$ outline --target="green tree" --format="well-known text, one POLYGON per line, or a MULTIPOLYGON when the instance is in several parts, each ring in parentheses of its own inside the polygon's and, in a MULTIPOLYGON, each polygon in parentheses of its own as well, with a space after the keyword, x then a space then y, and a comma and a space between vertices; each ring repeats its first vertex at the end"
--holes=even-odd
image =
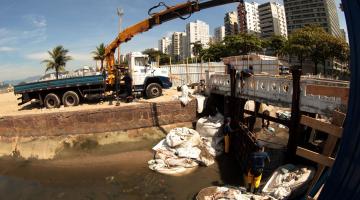
POLYGON ((149 56, 149 60, 152 62, 156 62, 160 56, 161 55, 161 51, 160 51, 153 49, 147 49, 142 52, 142 53, 147 55, 149 56))
MULTIPOLYGON (((349 61, 350 53, 349 45, 341 38, 332 36, 330 34, 328 42, 329 50, 329 56, 328 58, 332 60, 335 59, 343 63, 345 62, 345 63, 349 61)), ((324 70, 325 72, 325 69, 324 70)))
POLYGON ((242 54, 245 55, 251 52, 257 52, 261 51, 263 46, 263 42, 257 35, 244 33, 241 33, 236 35, 226 36, 224 40, 225 45, 228 49, 230 56, 242 54))
POLYGON ((103 64, 105 57, 105 47, 104 43, 101 43, 97 48, 96 46, 96 50, 92 52, 94 56, 93 59, 96 60, 100 60, 101 64, 100 72, 101 71, 103 71, 103 64))
POLYGON ((159 61, 159 65, 169 64, 170 62, 170 56, 161 52, 161 51, 156 50, 152 49, 147 49, 141 53, 148 55, 150 60, 150 61, 155 62, 159 61))
POLYGON ((200 41, 196 41, 196 42, 190 44, 193 45, 192 51, 195 57, 196 61, 197 64, 198 60, 198 56, 200 55, 200 53, 203 49, 203 45, 200 41))
POLYGON ((68 50, 63 48, 64 47, 60 45, 56 47, 51 51, 48 51, 49 55, 50 55, 50 59, 46 59, 41 62, 46 64, 46 68, 45 72, 49 71, 50 70, 55 70, 56 78, 57 79, 58 79, 58 75, 60 71, 64 71, 65 70, 66 62, 67 62, 72 59, 70 56, 67 56, 68 50))
POLYGON ((221 58, 229 56, 229 53, 226 47, 223 43, 215 43, 210 45, 208 49, 203 49, 200 53, 200 57, 205 60, 208 61, 208 60, 215 61, 221 61, 221 58))
POLYGON ((285 37, 277 35, 273 35, 272 37, 265 42, 265 44, 263 44, 263 48, 265 46, 274 53, 277 57, 284 52, 284 48, 286 44, 287 40, 285 37))
POLYGON ((303 63, 306 57, 308 57, 310 53, 312 44, 312 36, 309 32, 302 30, 304 29, 299 29, 297 30, 296 30, 290 35, 288 40, 286 44, 285 43, 284 51, 288 53, 290 57, 291 56, 296 56, 299 62, 301 67, 303 66, 303 63))

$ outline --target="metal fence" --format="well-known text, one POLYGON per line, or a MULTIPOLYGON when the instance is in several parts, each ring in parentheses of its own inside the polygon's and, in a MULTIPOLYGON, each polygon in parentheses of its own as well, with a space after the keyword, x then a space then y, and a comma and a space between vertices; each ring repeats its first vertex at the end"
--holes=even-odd
POLYGON ((225 65, 221 62, 208 62, 206 63, 200 63, 186 64, 166 65, 160 66, 160 67, 168 70, 170 75, 171 80, 173 84, 173 86, 180 86, 184 84, 198 83, 201 80, 205 80, 206 78, 206 71, 212 72, 216 74, 225 74, 225 65))

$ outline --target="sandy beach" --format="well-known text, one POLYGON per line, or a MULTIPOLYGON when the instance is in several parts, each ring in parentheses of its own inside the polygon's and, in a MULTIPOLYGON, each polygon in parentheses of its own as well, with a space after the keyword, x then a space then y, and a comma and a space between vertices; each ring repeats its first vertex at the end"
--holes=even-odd
MULTIPOLYGON (((108 108, 115 107, 116 101, 108 101, 100 102, 99 100, 95 100, 87 101, 75 107, 66 107, 62 106, 56 109, 51 109, 41 108, 37 102, 33 101, 20 106, 18 106, 19 100, 16 99, 22 96, 18 95, 15 95, 12 92, 8 93, 0 93, 0 117, 5 116, 23 115, 30 114, 50 113, 55 112, 63 112, 83 110, 104 108, 108 108)), ((152 99, 146 99, 142 98, 133 100, 135 101, 130 103, 121 102, 119 106, 126 106, 133 105, 146 102, 161 102, 170 101, 176 99, 175 97, 181 94, 175 89, 168 89, 163 91, 163 95, 160 97, 152 99)))

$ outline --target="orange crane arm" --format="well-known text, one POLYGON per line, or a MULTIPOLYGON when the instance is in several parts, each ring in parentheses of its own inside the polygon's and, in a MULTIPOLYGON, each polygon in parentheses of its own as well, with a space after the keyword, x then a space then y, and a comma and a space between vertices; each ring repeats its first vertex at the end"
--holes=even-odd
POLYGON ((201 3, 197 0, 194 0, 184 3, 169 7, 162 2, 148 11, 151 17, 140 22, 127 28, 120 33, 118 35, 105 49, 105 57, 107 64, 107 68, 110 79, 113 75, 113 67, 115 64, 115 59, 114 55, 116 50, 120 44, 128 41, 134 36, 138 34, 149 30, 153 27, 162 23, 168 21, 178 18, 185 19, 184 16, 189 15, 189 16, 193 13, 204 9, 218 6, 230 3, 239 2, 242 0, 209 0, 201 2, 201 3), (150 13, 154 8, 161 6, 161 5, 166 6, 166 9, 160 12, 153 14, 150 13))

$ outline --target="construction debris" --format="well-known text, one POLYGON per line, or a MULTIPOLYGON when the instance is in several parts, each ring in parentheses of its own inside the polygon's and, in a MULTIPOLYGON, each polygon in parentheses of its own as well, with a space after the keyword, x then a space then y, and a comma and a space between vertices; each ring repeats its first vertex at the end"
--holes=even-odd
POLYGON ((306 189, 306 185, 313 177, 315 172, 313 168, 303 167, 297 167, 291 164, 287 164, 278 168, 273 174, 262 190, 263 193, 271 196, 277 199, 281 200, 288 199, 292 195, 296 195, 297 193, 301 193, 306 189))

